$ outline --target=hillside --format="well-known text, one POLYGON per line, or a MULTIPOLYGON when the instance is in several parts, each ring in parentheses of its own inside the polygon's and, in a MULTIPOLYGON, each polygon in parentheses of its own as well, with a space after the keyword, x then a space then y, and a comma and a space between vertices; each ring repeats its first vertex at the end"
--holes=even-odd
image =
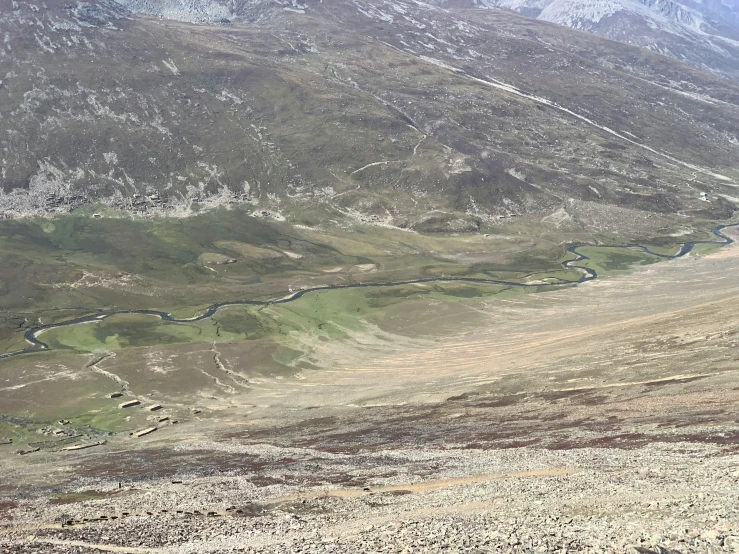
MULTIPOLYGON (((187 215, 218 206, 244 204, 259 215, 311 225, 327 221, 372 223, 432 231, 470 231, 528 214, 543 217, 583 202, 628 225, 621 213, 664 214, 715 219, 728 217, 734 209, 739 153, 739 87, 650 52, 496 10, 442 9, 410 2, 311 2, 306 5, 255 2, 229 3, 228 12, 211 2, 179 4, 194 24, 136 14, 112 0, 49 2, 43 7, 19 2, 1 16, 3 77, 0 92, 2 183, 0 210, 7 217, 88 209, 97 212, 187 215)), ((128 8, 158 14, 163 3, 128 0, 128 8)), ((163 15, 175 16, 171 1, 163 15)))

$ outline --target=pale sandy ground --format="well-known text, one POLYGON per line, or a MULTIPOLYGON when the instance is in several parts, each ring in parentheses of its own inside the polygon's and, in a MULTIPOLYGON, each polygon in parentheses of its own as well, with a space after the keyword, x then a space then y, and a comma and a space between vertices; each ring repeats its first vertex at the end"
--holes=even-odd
MULTIPOLYGON (((572 289, 469 306, 470 317, 475 319, 474 329, 465 330, 464 313, 436 314, 435 319, 447 317, 459 323, 460 335, 408 344, 405 351, 384 355, 382 346, 374 342, 367 348, 355 343, 339 357, 339 368, 306 373, 298 382, 278 382, 272 404, 313 405, 316 395, 330 397, 340 404, 357 405, 380 402, 390 404, 422 400, 437 401, 506 379, 522 380, 526 389, 539 390, 619 386, 651 380, 732 372, 739 339, 733 336, 739 322, 739 247, 731 246, 705 257, 689 257, 639 269, 630 274, 589 282, 572 289)), ((428 319, 402 324, 403 329, 430 324, 428 319)), ((263 394, 270 387, 264 383, 263 394)))

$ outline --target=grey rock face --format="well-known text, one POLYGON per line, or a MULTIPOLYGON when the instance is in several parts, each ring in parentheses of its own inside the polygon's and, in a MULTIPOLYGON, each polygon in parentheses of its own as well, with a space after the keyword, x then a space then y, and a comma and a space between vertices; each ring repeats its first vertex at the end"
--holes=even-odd
POLYGON ((145 14, 164 18, 196 23, 228 23, 233 16, 231 10, 220 2, 213 0, 118 0, 121 4, 135 13, 145 14))

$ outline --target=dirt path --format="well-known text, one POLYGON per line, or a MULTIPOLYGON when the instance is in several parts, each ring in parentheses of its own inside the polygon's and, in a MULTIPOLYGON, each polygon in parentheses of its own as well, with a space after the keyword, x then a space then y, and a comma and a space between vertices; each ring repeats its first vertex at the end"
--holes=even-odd
POLYGON ((514 478, 567 476, 577 472, 574 468, 562 467, 523 471, 476 475, 464 477, 424 481, 413 483, 390 485, 365 490, 356 488, 352 488, 318 491, 309 491, 277 498, 271 502, 278 504, 305 499, 324 497, 353 498, 374 493, 402 492, 421 493, 454 486, 485 482, 496 479, 514 478))

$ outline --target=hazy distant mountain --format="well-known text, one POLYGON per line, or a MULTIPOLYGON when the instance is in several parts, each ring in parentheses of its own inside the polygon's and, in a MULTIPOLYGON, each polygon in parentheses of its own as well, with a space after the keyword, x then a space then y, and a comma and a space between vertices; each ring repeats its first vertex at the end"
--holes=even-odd
POLYGON ((641 46, 692 65, 735 80, 739 80, 739 5, 736 0, 517 0, 474 0, 479 7, 502 7, 511 9, 529 17, 587 31, 607 38, 641 46))

